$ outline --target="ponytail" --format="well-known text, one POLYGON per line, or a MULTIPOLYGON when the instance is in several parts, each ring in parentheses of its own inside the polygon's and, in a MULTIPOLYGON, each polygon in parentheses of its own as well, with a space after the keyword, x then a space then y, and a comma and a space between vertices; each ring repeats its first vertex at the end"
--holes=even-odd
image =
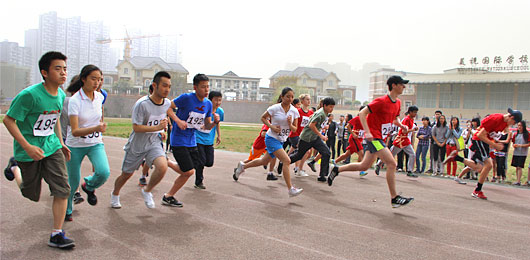
POLYGON ((82 69, 80 75, 75 76, 72 80, 70 84, 66 90, 72 94, 73 94, 80 90, 83 86, 83 81, 81 80, 85 79, 86 81, 87 76, 91 74, 94 71, 99 71, 102 75, 102 72, 97 66, 89 64, 90 65, 85 65, 82 69))
POLYGON ((279 97, 278 98, 277 103, 281 103, 282 101, 282 97, 286 95, 289 91, 292 91, 294 94, 294 90, 293 92, 292 88, 288 87, 284 87, 286 88, 283 88, 281 93, 279 97))

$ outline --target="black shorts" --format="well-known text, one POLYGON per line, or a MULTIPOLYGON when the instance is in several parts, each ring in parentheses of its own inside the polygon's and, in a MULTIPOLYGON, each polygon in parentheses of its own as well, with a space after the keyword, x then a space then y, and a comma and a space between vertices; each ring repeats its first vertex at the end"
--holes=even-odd
POLYGON ((511 166, 515 167, 524 168, 525 163, 527 156, 518 156, 514 155, 512 159, 511 166))
POLYGON ((295 136, 293 137, 289 137, 288 139, 291 145, 294 149, 298 149, 298 146, 300 138, 299 136, 295 136))
POLYGON ((200 161, 199 154, 197 147, 183 147, 181 146, 179 147, 171 146, 174 157, 178 164, 180 168, 183 172, 186 172, 196 168, 196 167, 200 161))
POLYGON ((490 156, 490 148, 488 144, 482 141, 472 140, 472 144, 470 150, 474 152, 474 156, 470 159, 472 160, 476 163, 484 163, 490 156))
POLYGON ((364 152, 368 151, 373 154, 386 148, 385 142, 381 139, 374 139, 371 142, 366 140, 363 143, 363 148, 364 152))
POLYGON ((198 142, 197 146, 198 150, 200 156, 198 157, 201 159, 198 166, 201 167, 212 167, 214 162, 214 149, 213 145, 207 145, 199 144, 198 142))

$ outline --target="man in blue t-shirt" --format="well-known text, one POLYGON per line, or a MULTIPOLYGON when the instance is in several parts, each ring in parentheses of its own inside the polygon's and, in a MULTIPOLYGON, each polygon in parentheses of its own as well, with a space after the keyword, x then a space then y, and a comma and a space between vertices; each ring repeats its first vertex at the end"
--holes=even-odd
POLYGON ((170 142, 175 160, 183 173, 175 181, 169 192, 164 195, 162 205, 182 207, 182 203, 173 198, 176 193, 186 182, 190 176, 194 174, 200 160, 195 134, 196 130, 203 129, 210 130, 219 123, 219 115, 212 115, 212 102, 207 98, 209 93, 209 80, 207 76, 203 74, 197 74, 193 80, 194 93, 185 93, 174 99, 171 104, 171 108, 177 108, 176 117, 173 113, 169 115, 174 122, 170 137, 170 142))
MULTIPOLYGON (((220 138, 220 128, 217 123, 211 130, 202 129, 196 130, 196 137, 197 147, 199 152, 199 156, 200 160, 197 165, 195 169, 196 170, 195 177, 195 188, 202 189, 206 188, 203 183, 204 178, 203 173, 204 167, 212 167, 214 162, 214 147, 213 147, 216 134, 217 132, 217 137, 216 144, 219 145, 221 141, 220 138)), ((213 91, 209 93, 208 99, 212 102, 213 107, 212 112, 220 117, 220 121, 224 121, 224 110, 220 106, 222 102, 222 93, 217 91, 213 91)))

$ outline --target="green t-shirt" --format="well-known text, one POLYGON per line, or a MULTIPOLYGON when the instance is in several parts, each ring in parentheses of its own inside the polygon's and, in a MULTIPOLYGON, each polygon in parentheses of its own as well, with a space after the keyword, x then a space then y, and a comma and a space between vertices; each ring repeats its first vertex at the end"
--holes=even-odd
MULTIPOLYGON (((59 88, 57 96, 51 96, 44 87, 43 82, 26 88, 19 93, 13 100, 9 109, 7 115, 15 119, 17 125, 25 139, 31 144, 36 146, 42 149, 45 157, 50 155, 62 148, 60 141, 56 135, 54 129, 59 119, 60 114, 62 110, 65 97, 64 91, 59 88)), ((17 141, 14 139, 14 154, 15 160, 25 162, 33 161, 17 141)))
POLYGON ((300 139, 306 142, 310 142, 315 140, 315 139, 319 138, 317 134, 312 131, 309 126, 311 124, 315 122, 316 122, 316 127, 319 132, 320 130, 321 132, 322 124, 326 119, 326 115, 323 109, 324 108, 321 108, 315 112, 311 118, 308 124, 302 131, 300 135, 300 139))

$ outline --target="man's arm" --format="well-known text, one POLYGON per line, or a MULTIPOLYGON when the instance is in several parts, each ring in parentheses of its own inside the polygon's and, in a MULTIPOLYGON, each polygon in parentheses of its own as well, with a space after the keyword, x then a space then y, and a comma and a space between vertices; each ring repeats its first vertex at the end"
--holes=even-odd
MULTIPOLYGON (((27 141, 21 133, 20 130, 16 124, 16 123, 15 119, 7 115, 6 115, 3 120, 4 123, 6 127, 9 132, 13 137, 21 146, 32 159, 36 161, 40 160, 44 158, 44 153, 42 149, 36 146, 32 145, 28 142, 27 141)), ((59 139, 61 139, 62 140, 61 136, 59 139)))

